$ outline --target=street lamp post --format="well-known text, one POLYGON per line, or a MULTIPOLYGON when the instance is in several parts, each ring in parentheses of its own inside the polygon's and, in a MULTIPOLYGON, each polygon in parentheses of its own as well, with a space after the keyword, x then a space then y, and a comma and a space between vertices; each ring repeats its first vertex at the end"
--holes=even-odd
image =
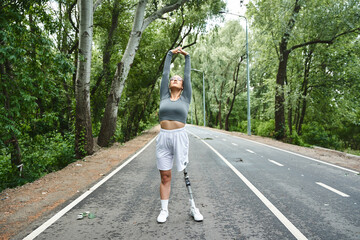
POLYGON ((195 69, 190 69, 197 72, 202 72, 203 77, 202 81, 203 79, 203 112, 204 126, 206 126, 206 120, 205 115, 206 117, 205 106, 205 91, 204 76, 204 71, 199 70, 195 69))
POLYGON ((241 15, 223 11, 218 12, 221 13, 223 13, 233 15, 244 18, 246 22, 246 46, 247 64, 247 132, 250 137, 251 134, 251 127, 250 108, 250 82, 249 63, 249 58, 248 39, 248 22, 246 17, 241 15))

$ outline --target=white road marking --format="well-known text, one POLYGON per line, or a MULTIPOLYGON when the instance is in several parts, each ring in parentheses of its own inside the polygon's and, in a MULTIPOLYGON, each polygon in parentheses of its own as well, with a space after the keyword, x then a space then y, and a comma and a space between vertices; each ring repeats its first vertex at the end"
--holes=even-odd
POLYGON ((226 139, 222 139, 224 141, 228 141, 226 139))
POLYGON ((255 154, 256 153, 251 150, 247 149, 245 150, 251 153, 255 154))
POLYGON ((337 194, 343 197, 350 197, 350 196, 346 194, 331 187, 325 184, 320 182, 316 182, 316 184, 317 184, 337 194))
POLYGON ((235 143, 232 143, 232 145, 237 146, 239 146, 235 143))
POLYGON ((277 162, 273 160, 269 159, 268 160, 272 163, 282 167, 283 165, 284 167, 284 165, 277 162))
POLYGON ((147 144, 139 151, 129 159, 117 168, 88 190, 64 208, 61 210, 51 218, 44 223, 27 236, 22 240, 31 240, 35 238, 54 223, 75 206, 93 192, 99 187, 113 176, 134 159, 141 153, 155 140, 157 136, 156 136, 147 144))
MULTIPOLYGON (((288 153, 305 158, 313 161, 317 162, 334 167, 340 169, 351 172, 356 174, 360 174, 360 172, 355 171, 344 167, 338 166, 337 165, 326 162, 316 159, 309 157, 296 153, 282 149, 275 147, 262 143, 261 143, 251 140, 246 139, 238 136, 234 136, 229 134, 223 133, 229 136, 236 137, 234 138, 239 138, 243 140, 261 145, 274 149, 288 153)), ((210 131, 212 131, 211 129, 210 131)))
POLYGON ((213 151, 218 155, 220 159, 222 159, 229 168, 246 184, 249 188, 269 209, 282 223, 295 237, 297 239, 307 239, 286 217, 261 193, 245 176, 244 176, 228 161, 216 150, 210 145, 206 142, 194 134, 190 132, 193 135, 199 139, 213 151))

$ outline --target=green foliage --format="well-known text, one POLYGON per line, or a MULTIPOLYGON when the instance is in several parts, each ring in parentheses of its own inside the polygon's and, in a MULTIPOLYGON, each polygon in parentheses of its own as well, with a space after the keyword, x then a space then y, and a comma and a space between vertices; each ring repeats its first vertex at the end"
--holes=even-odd
MULTIPOLYGON (((54 1, 61 5, 61 12, 52 8, 53 2, 47 0, 13 1, 5 0, 0 5, 0 78, 0 189, 32 181, 45 174, 62 168, 74 160, 74 82, 77 36, 67 13, 73 1, 54 1), (14 139, 19 141, 23 167, 21 178, 14 160, 14 139)), ((161 63, 168 50, 180 44, 180 38, 190 31, 182 45, 196 44, 186 49, 191 54, 192 68, 205 71, 206 119, 208 126, 220 127, 219 116, 224 124, 226 115, 230 110, 230 104, 234 86, 233 75, 236 64, 245 53, 245 33, 237 19, 209 30, 206 25, 206 20, 218 15, 219 10, 224 10, 224 0, 190 1, 180 8, 153 22, 144 33, 119 104, 119 116, 114 141, 125 142, 158 122, 159 89, 158 85, 162 70, 161 63)), ((360 40, 356 31, 337 38, 332 44, 319 44, 303 47, 291 52, 286 72, 285 93, 285 115, 288 142, 307 146, 311 144, 358 154, 360 147, 360 77, 358 73, 360 64, 360 40), (304 102, 306 106, 302 127, 298 125, 304 102), (306 66, 310 72, 305 77, 306 66)), ((295 0, 255 0, 248 3, 246 15, 250 29, 249 33, 252 133, 261 136, 274 137, 274 99, 279 57, 279 44, 288 24, 295 0)), ((91 107, 94 136, 98 134, 108 94, 115 71, 127 44, 132 26, 136 1, 132 0, 102 1, 94 16, 94 39, 91 74, 91 107), (115 20, 119 21, 116 29, 110 29, 115 20), (117 19, 111 18, 118 9, 117 19), (109 56, 108 62, 103 61, 109 56)), ((296 19, 294 30, 290 33, 288 48, 309 41, 319 39, 329 40, 335 35, 359 27, 359 1, 332 1, 301 1, 301 9, 296 19)), ((229 118, 229 129, 247 133, 246 66, 244 57, 240 67, 235 103, 229 118)), ((203 125, 202 86, 202 73, 192 72, 193 98, 193 119, 197 118, 199 124, 203 125)), ((174 1, 149 1, 147 15, 174 1)), ((174 58, 172 73, 182 73, 183 57, 174 58)), ((75 20, 75 8, 71 19, 75 20)))
POLYGON ((275 132, 275 123, 273 119, 271 119, 271 120, 263 122, 258 123, 256 129, 255 134, 257 135, 269 137, 273 137, 275 132))
MULTIPOLYGON (((233 98, 235 85, 234 72, 240 61, 240 70, 235 94, 236 100, 229 118, 229 129, 234 129, 241 118, 233 117, 234 115, 244 117, 246 120, 246 115, 243 115, 243 107, 239 103, 239 99, 243 100, 242 92, 244 92, 244 88, 246 76, 245 45, 245 32, 238 21, 230 21, 225 24, 223 28, 215 28, 201 37, 199 42, 196 47, 192 52, 192 68, 205 72, 205 92, 207 121, 207 125, 222 128, 224 128, 226 115, 230 112, 230 103, 233 98)), ((196 101, 194 101, 195 106, 199 111, 196 113, 200 116, 203 114, 202 95, 203 88, 202 73, 192 72, 192 86, 196 101)))
POLYGON ((69 137, 61 137, 71 130, 71 93, 67 85, 72 82, 73 63, 69 56, 57 49, 51 35, 56 32, 56 18, 46 1, 26 1, 26 4, 21 1, 19 3, 11 2, 0 7, 0 36, 1 40, 0 47, 0 65, 1 73, 0 89, 1 93, 0 98, 0 138, 1 160, 0 167, 2 188, 11 187, 31 181, 44 174, 63 167, 72 160, 73 143, 68 141, 69 137), (21 159, 12 155, 14 151, 13 142, 19 142, 21 159), (20 178, 17 166, 18 162, 23 163, 23 170, 20 178), (58 129, 59 133, 54 133, 54 129, 58 129))
MULTIPOLYGON (((164 15, 164 19, 154 21, 147 27, 142 36, 139 49, 136 54, 135 58, 126 82, 127 83, 123 92, 119 105, 119 115, 122 118, 118 126, 122 128, 116 132, 116 139, 123 141, 127 141, 158 121, 159 92, 158 85, 163 69, 162 63, 167 53, 170 49, 178 46, 181 40, 181 36, 190 30, 194 28, 186 38, 183 44, 185 46, 196 40, 196 35, 200 32, 205 30, 206 19, 220 10, 224 5, 223 1, 215 0, 209 1, 199 1, 195 5, 193 2, 186 4, 180 9, 164 15)), ((181 73, 182 69, 180 70, 178 66, 183 64, 183 58, 179 56, 174 57, 175 71, 181 73)), ((152 10, 161 8, 155 4, 160 2, 154 1, 151 6, 152 10)), ((118 32, 120 34, 128 33, 131 28, 129 26, 127 31, 118 32)), ((121 47, 122 51, 125 49, 126 45, 121 47)), ((129 37, 123 36, 123 40, 129 37)), ((191 49, 185 49, 191 53, 191 49)), ((97 39, 102 42, 103 40, 97 39)))
POLYGON ((337 136, 324 129, 324 127, 318 123, 314 122, 311 124, 307 124, 303 126, 303 133, 302 137, 306 143, 323 147, 327 148, 338 149, 343 149, 344 144, 343 143, 337 136))
POLYGON ((75 160, 74 143, 74 136, 70 134, 63 136, 57 132, 50 132, 44 135, 37 135, 33 137, 27 135, 22 138, 20 143, 23 157, 22 162, 23 165, 21 173, 15 166, 11 165, 10 157, 5 148, 1 148, 0 163, 0 191, 9 187, 14 187, 29 182, 31 182, 48 173, 56 171, 66 166, 75 160))

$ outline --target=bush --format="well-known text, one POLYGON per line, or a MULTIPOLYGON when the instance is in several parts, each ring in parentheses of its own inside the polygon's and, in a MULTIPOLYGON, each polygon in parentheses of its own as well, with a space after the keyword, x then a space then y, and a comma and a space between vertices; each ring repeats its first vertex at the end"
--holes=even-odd
MULTIPOLYGON (((294 128, 294 126, 292 132, 292 133, 290 137, 288 138, 288 142, 292 144, 293 144, 306 147, 311 147, 311 144, 306 143, 301 136, 299 136, 294 128)), ((287 135, 289 135, 289 131, 288 130, 287 135)))
POLYGON ((275 132, 275 122, 272 118, 271 120, 264 122, 260 122, 257 124, 256 131, 256 135, 258 135, 266 137, 273 137, 275 132))
POLYGON ((236 131, 243 132, 241 133, 246 133, 247 131, 247 121, 239 121, 237 126, 236 131))
POLYGON ((54 132, 43 135, 37 135, 32 138, 28 136, 23 137, 20 142, 23 165, 21 175, 14 165, 12 166, 9 154, 7 154, 5 149, 2 150, 2 154, 0 157, 0 191, 9 187, 15 187, 35 180, 51 172, 59 170, 63 168, 75 160, 74 143, 74 136, 69 134, 70 135, 63 136, 59 133, 54 132))
POLYGON ((324 129, 325 128, 318 123, 314 122, 315 123, 308 124, 304 124, 302 128, 302 137, 305 142, 310 144, 319 146, 327 148, 337 149, 340 150, 344 148, 344 143, 340 140, 338 136, 332 134, 324 129))
MULTIPOLYGON (((0 192, 4 189, 8 187, 9 183, 11 183, 15 182, 19 175, 18 171, 15 170, 17 169, 13 167, 11 163, 10 155, 6 153, 6 149, 2 148, 4 149, 1 149, 0 162, 0 192), (16 176, 17 173, 17 178, 16 176)), ((11 184, 10 187, 13 187, 11 184)))

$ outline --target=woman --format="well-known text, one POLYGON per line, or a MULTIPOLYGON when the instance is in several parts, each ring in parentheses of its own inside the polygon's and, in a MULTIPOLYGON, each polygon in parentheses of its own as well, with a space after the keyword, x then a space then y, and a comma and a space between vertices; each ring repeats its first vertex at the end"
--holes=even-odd
MULTIPOLYGON (((168 52, 166 57, 160 89, 160 101, 159 116, 161 129, 156 141, 156 148, 157 166, 160 172, 161 179, 160 188, 161 211, 157 219, 158 223, 164 223, 169 215, 168 206, 168 201, 170 196, 171 184, 171 171, 174 160, 178 171, 183 171, 188 163, 188 158, 189 140, 185 129, 185 125, 191 100, 192 88, 191 90, 190 70, 191 72, 190 55, 179 47, 168 52), (184 79, 177 75, 172 77, 169 85, 169 77, 171 60, 173 55, 180 53, 185 56, 185 64, 184 79)), ((190 212, 196 221, 202 221, 203 217, 192 201, 190 212)))

